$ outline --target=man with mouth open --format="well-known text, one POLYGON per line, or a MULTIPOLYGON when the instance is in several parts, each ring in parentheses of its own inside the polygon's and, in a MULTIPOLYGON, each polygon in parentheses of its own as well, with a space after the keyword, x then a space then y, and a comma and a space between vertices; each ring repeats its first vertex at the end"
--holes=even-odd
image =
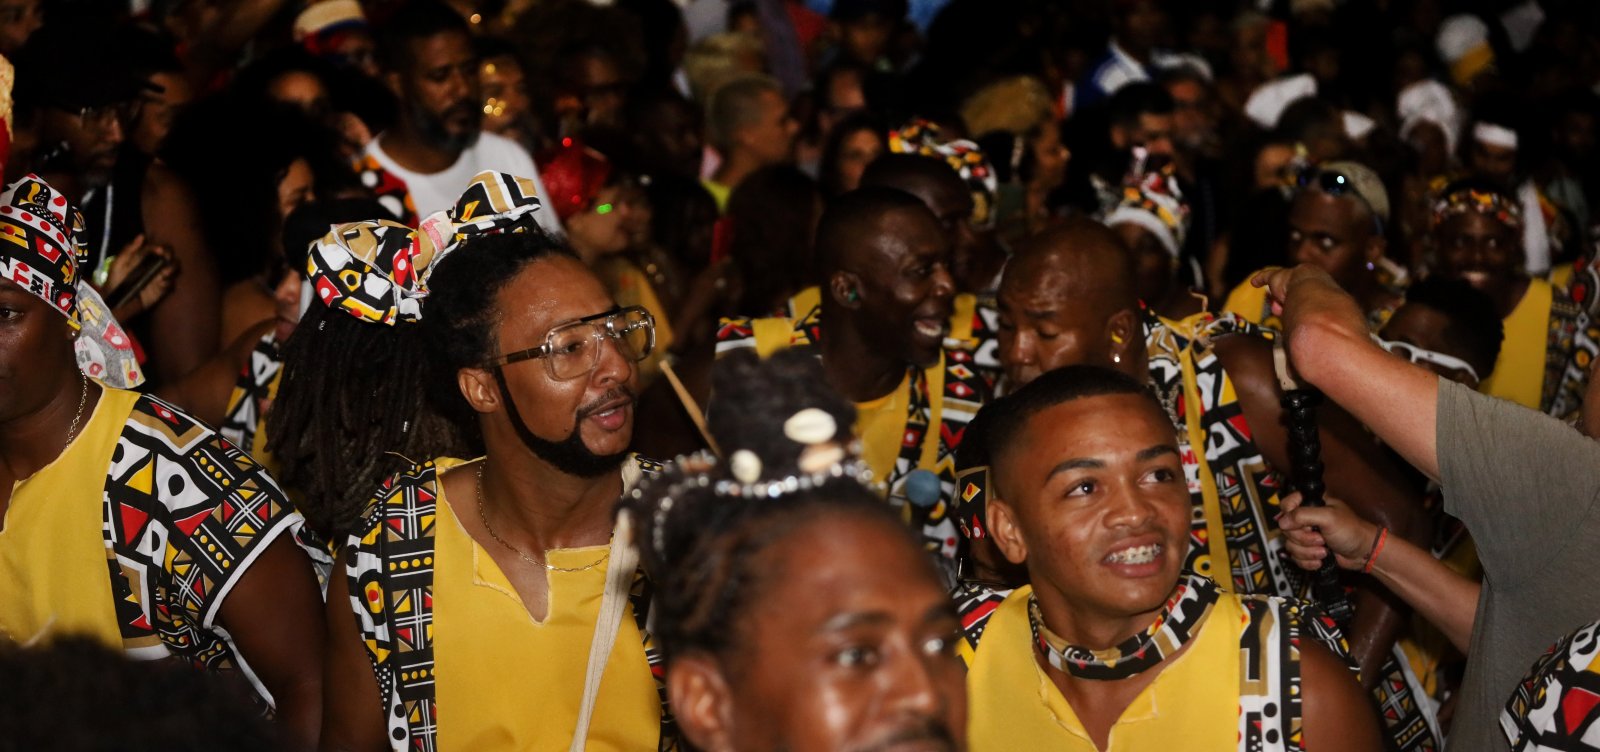
POLYGON ((862 456, 910 525, 922 533, 926 546, 948 558, 955 555, 959 535, 948 511, 954 495, 954 454, 966 426, 987 396, 988 386, 968 363, 971 354, 946 352, 945 344, 955 287, 950 274, 951 240, 938 219, 918 198, 893 188, 867 187, 842 195, 823 213, 817 232, 817 257, 823 282, 819 304, 798 318, 724 319, 718 334, 717 353, 753 347, 763 356, 790 346, 812 347, 821 359, 828 383, 857 406, 856 436, 862 443, 862 456))
MULTIPOLYGON (((466 20, 439 0, 408 0, 379 29, 379 49, 385 69, 384 80, 399 100, 399 115, 394 125, 367 144, 367 156, 405 183, 419 218, 448 208, 477 174, 489 170, 532 178, 542 198, 549 195, 528 152, 512 140, 482 130, 483 111, 478 58, 466 20)), ((563 231, 554 211, 537 214, 540 226, 557 235, 563 231)))
POLYGON ((1104 367, 1073 366, 1049 372, 986 409, 985 450, 993 463, 994 493, 987 506, 988 528, 1007 561, 1025 565, 1032 585, 1016 589, 992 611, 965 614, 969 707, 969 747, 973 750, 1052 749, 1084 752, 1174 748, 1197 750, 1382 749, 1377 719, 1353 674, 1336 654, 1340 640, 1314 606, 1273 596, 1226 594, 1207 578, 1184 571, 1191 509, 1175 432, 1164 410, 1141 381, 1104 367))
POLYGON ((536 231, 470 238, 434 267, 423 325, 437 399, 469 418, 485 454, 476 460, 438 458, 395 475, 378 489, 360 530, 346 541, 342 573, 329 586, 331 650, 327 675, 340 687, 325 720, 324 750, 474 749, 558 750, 581 738, 590 749, 657 749, 666 722, 655 649, 645 628, 647 594, 611 514, 621 493, 657 465, 630 456, 639 363, 654 347, 653 319, 641 308, 619 308, 598 279, 562 243, 536 231))

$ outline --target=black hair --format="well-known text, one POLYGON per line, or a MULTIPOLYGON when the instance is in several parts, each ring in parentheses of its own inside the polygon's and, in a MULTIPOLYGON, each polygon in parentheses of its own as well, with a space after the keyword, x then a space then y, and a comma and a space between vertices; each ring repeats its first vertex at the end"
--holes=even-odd
POLYGON ((0 639, 0 727, 5 729, 6 749, 46 749, 73 752, 114 749, 195 752, 224 749, 236 752, 266 752, 283 749, 279 731, 251 701, 249 689, 241 682, 229 682, 227 674, 204 673, 178 661, 136 661, 87 638, 68 636, 39 647, 20 647, 0 639))
POLYGON ((797 167, 790 165, 772 165, 753 172, 737 186, 730 196, 725 214, 731 234, 730 257, 742 284, 741 294, 734 310, 742 315, 767 316, 791 295, 810 284, 814 269, 810 239, 814 230, 821 193, 817 183, 797 167))
POLYGON ((645 189, 653 208, 651 234, 654 241, 687 270, 697 270, 709 265, 719 214, 715 200, 697 180, 669 172, 654 174, 645 189))
POLYGON ((223 285, 235 283, 269 270, 278 257, 282 219, 280 215, 278 185, 293 162, 304 159, 312 171, 316 187, 331 193, 328 187, 355 184, 349 163, 338 155, 337 136, 292 107, 227 93, 192 104, 179 115, 161 148, 161 157, 193 192, 205 247, 215 256, 223 285), (218 164, 218 154, 230 155, 225 167, 218 164))
POLYGON ((1136 124, 1141 115, 1150 114, 1160 115, 1173 113, 1175 108, 1173 99, 1163 86, 1149 82, 1134 82, 1126 85, 1116 91, 1107 102, 1108 123, 1114 126, 1136 124))
POLYGON ((915 154, 896 153, 883 155, 868 166, 861 178, 861 187, 878 186, 898 189, 911 193, 911 185, 925 181, 931 183, 951 183, 964 193, 969 190, 959 174, 942 159, 915 154))
POLYGON ((852 114, 836 123, 825 141, 819 162, 819 183, 825 195, 831 197, 843 193, 838 161, 846 138, 862 131, 872 132, 886 153, 886 128, 879 118, 871 111, 861 111, 852 114))
MULTIPOLYGON (((830 527, 866 520, 900 532, 906 545, 920 550, 920 544, 887 503, 851 476, 836 477, 811 488, 768 497, 750 498, 717 494, 717 483, 733 482, 724 463, 708 467, 692 457, 646 483, 637 493, 625 496, 621 505, 635 520, 635 539, 641 542, 641 563, 658 588, 653 606, 657 637, 668 663, 689 652, 724 656, 740 639, 744 611, 771 582, 786 575, 761 560, 762 554, 808 524, 825 519, 830 527)), ((808 407, 822 410, 834 418, 841 440, 848 441, 855 408, 827 386, 818 359, 806 352, 791 349, 761 362, 750 352, 732 353, 716 363, 710 429, 724 452, 751 451, 761 460, 763 482, 796 475, 803 446, 785 436, 782 427, 788 417, 808 407)))
POLYGON ((989 158, 998 182, 1004 184, 1016 183, 1025 185, 1033 179, 1037 160, 1028 136, 1017 134, 1002 130, 996 130, 981 135, 974 140, 989 158))
POLYGON ((325 236, 334 225, 380 218, 388 218, 398 221, 383 204, 372 198, 371 197, 320 199, 295 208, 284 220, 283 239, 283 255, 286 268, 300 273, 304 272, 310 245, 325 236))
POLYGON ((467 407, 457 387, 456 374, 460 369, 479 367, 492 357, 497 347, 494 325, 499 318, 498 295, 529 264, 550 258, 578 259, 566 244, 541 230, 532 227, 528 231, 471 238, 436 264, 429 278, 429 293, 422 328, 432 371, 428 377, 431 397, 442 412, 464 421, 467 407))
POLYGON ((1440 334, 1452 348, 1468 353, 1467 358, 1481 380, 1489 378, 1500 354, 1504 337, 1504 324, 1493 301, 1488 295, 1462 280, 1435 275, 1424 279, 1410 286, 1406 292, 1406 303, 1426 306, 1444 315, 1449 321, 1440 334))
MULTIPOLYGON (((986 422, 981 439, 983 446, 982 451, 990 463, 996 462, 1008 453, 1022 434, 1031 418, 1042 410, 1082 398, 1117 395, 1132 395, 1144 398, 1155 411, 1165 412, 1147 385, 1120 371, 1100 366, 1088 365, 1071 365, 1046 372, 1022 388, 985 406, 986 422)), ((1061 430, 1071 430, 1071 426, 1062 426, 1061 430)))
POLYGON ((324 540, 341 541, 358 529, 361 513, 385 478, 410 466, 442 456, 461 456, 469 448, 459 425, 436 410, 427 398, 427 369, 421 365, 424 346, 419 324, 402 322, 391 326, 360 320, 346 311, 314 302, 281 350, 283 365, 279 389, 266 418, 267 450, 276 460, 275 477, 291 491, 308 523, 324 540))
POLYGON ((873 241, 863 231, 889 212, 908 211, 923 214, 937 221, 921 200, 910 194, 894 188, 868 186, 840 195, 828 203, 818 224, 815 241, 818 276, 824 278, 833 271, 838 270, 856 246, 873 241))
POLYGON ((471 36, 470 28, 462 16, 447 5, 437 0, 405 0, 376 29, 375 37, 379 62, 385 71, 397 72, 414 58, 409 47, 412 42, 445 33, 455 32, 471 36))

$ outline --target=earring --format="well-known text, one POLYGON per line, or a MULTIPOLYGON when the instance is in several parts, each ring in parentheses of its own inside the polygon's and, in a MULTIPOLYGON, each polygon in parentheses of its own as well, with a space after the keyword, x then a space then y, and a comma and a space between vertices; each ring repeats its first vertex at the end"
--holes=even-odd
POLYGON ((1113 363, 1120 364, 1121 360, 1120 355, 1114 354, 1112 357, 1113 363))
POLYGON ((1117 344, 1122 344, 1124 341, 1120 334, 1113 333, 1111 336, 1112 341, 1117 344))
POLYGON ((859 294, 856 289, 852 288, 846 293, 846 297, 847 301, 852 302, 857 302, 859 299, 859 294))
POLYGON ((1369 272, 1375 270, 1375 264, 1370 261, 1366 263, 1366 268, 1369 272))

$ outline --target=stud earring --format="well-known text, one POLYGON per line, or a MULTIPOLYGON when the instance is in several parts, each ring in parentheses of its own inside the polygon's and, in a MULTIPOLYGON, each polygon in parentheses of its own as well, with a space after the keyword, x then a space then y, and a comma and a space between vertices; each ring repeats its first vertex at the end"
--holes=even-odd
POLYGON ((852 302, 857 302, 859 299, 859 292, 855 289, 851 289, 846 293, 846 297, 847 301, 852 302))
POLYGON ((1120 364, 1121 360, 1120 355, 1114 354, 1112 358, 1114 364, 1120 364))

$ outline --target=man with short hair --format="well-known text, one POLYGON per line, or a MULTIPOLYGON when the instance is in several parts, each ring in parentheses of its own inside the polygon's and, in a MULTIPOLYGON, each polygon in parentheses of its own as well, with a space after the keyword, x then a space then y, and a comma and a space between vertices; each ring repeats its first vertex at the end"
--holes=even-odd
POLYGON ((1113 4, 1111 16, 1113 31, 1105 52, 1093 65, 1089 73, 1076 87, 1073 110, 1080 111, 1118 93, 1125 86, 1150 80, 1155 71, 1188 64, 1209 73, 1209 65, 1195 55, 1174 53, 1158 47, 1166 34, 1168 15, 1156 0, 1116 0, 1113 4))
POLYGON ((952 558, 959 540, 948 510, 954 495, 954 455, 966 425, 986 397, 988 386, 968 363, 968 353, 944 347, 955 288, 949 272, 950 242, 937 217, 915 196, 893 189, 870 186, 841 196, 824 213, 817 232, 816 245, 823 282, 818 305, 794 318, 724 319, 718 337, 717 352, 753 347, 762 355, 795 345, 815 348, 830 384, 858 407, 857 434, 863 445, 863 457, 877 478, 885 480, 888 495, 930 548, 952 558))
MULTIPOLYGON (((517 144, 501 136, 483 132, 479 66, 470 31, 459 14, 436 0, 411 0, 398 9, 379 30, 379 49, 386 69, 385 80, 399 100, 400 114, 394 126, 369 143, 366 153, 386 171, 405 182, 419 217, 446 210, 479 172, 496 171, 532 178, 541 196, 547 195, 531 156, 517 144)), ((537 221, 547 231, 560 235, 562 229, 553 212, 539 212, 537 221)))
MULTIPOLYGON (((1402 301, 1406 278, 1404 269, 1387 259, 1384 227, 1390 216, 1390 201, 1380 179, 1371 169, 1357 162, 1330 162, 1301 176, 1302 187, 1296 192, 1289 209, 1286 257, 1292 264, 1311 263, 1323 268, 1364 305, 1373 329, 1379 329, 1402 301)), ((1279 325, 1262 289, 1253 287, 1247 279, 1231 291, 1222 308, 1263 327, 1276 329, 1279 325)))
POLYGON ((1190 514, 1182 451, 1167 413, 1140 380, 1107 368, 1076 365, 1051 372, 986 408, 984 443, 992 464, 995 493, 987 508, 988 529, 1008 561, 1026 566, 1029 582, 995 604, 964 610, 962 655, 968 664, 969 738, 972 750, 1044 749, 1119 752, 1181 745, 1184 749, 1263 751, 1310 749, 1379 750, 1382 743, 1373 709, 1338 652, 1343 648, 1328 619, 1308 604, 1270 596, 1222 592, 1213 581, 1185 570, 1190 514))
POLYGON ((723 84, 714 91, 707 106, 707 139, 722 159, 716 170, 703 184, 717 202, 719 210, 725 211, 730 194, 749 174, 763 167, 790 162, 800 125, 792 116, 779 84, 770 78, 756 75, 738 78, 723 84))
MULTIPOLYGON (((1007 372, 1006 390, 1016 389, 1050 371, 1067 365, 1090 364, 1114 368, 1152 386, 1178 432, 1190 485, 1193 524, 1187 566, 1233 592, 1298 598, 1307 585, 1282 557, 1284 540, 1274 520, 1287 482, 1280 469, 1291 467, 1282 391, 1275 372, 1271 335, 1233 315, 1201 314, 1179 321, 1160 318, 1137 300, 1131 259, 1110 229, 1086 220, 1075 220, 1020 245, 1006 269, 1000 292, 1000 358, 1007 372)), ((1415 541, 1427 541, 1428 531, 1418 493, 1395 465, 1348 416, 1325 407, 1318 416, 1329 492, 1350 500, 1360 513, 1415 541)), ((1356 615, 1347 629, 1362 675, 1382 700, 1413 709, 1388 719, 1390 735, 1397 739, 1433 739, 1430 722, 1405 695, 1412 692, 1390 647, 1404 619, 1383 600, 1383 594, 1358 585, 1354 602, 1356 615)), ((963 507, 958 516, 973 538, 983 537, 981 511, 963 507)))

